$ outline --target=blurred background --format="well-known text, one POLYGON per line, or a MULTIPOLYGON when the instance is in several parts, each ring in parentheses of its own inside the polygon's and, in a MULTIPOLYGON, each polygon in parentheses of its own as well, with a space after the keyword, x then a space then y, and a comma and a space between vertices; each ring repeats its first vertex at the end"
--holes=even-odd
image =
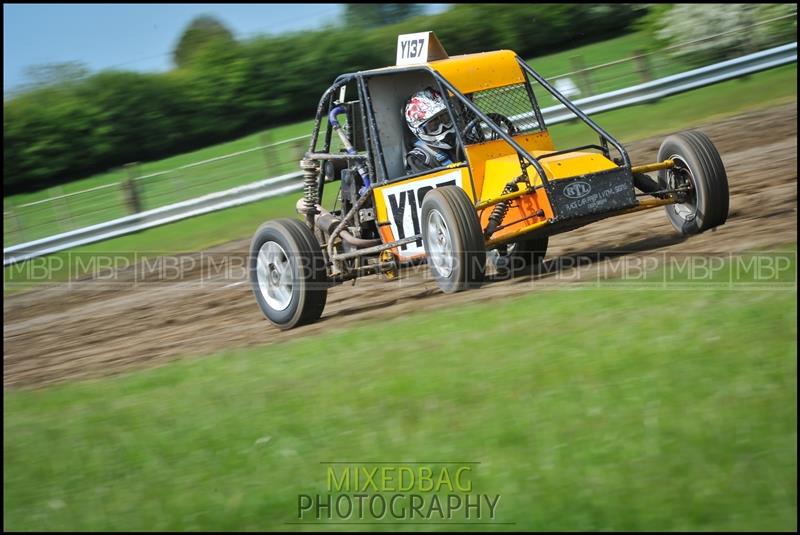
MULTIPOLYGON (((276 194, 111 238, 95 227, 97 243, 76 243, 4 267, 4 528, 8 530, 311 530, 316 526, 296 526, 299 494, 326 493, 325 462, 474 462, 474 492, 501 496, 495 525, 348 525, 350 529, 625 531, 797 531, 797 131, 796 4, 541 4, 4 5, 4 249, 151 211, 173 217, 177 202, 206 207, 243 186, 274 189, 276 194), (315 324, 282 333, 265 321, 254 300, 245 269, 250 237, 265 220, 296 216, 298 162, 307 146, 319 97, 340 73, 393 65, 398 34, 433 30, 450 55, 511 48, 574 101, 652 82, 687 71, 782 48, 780 63, 675 94, 592 114, 592 119, 624 143, 635 163, 651 163, 666 135, 699 127, 717 145, 728 174, 732 205, 726 225, 697 236, 678 237, 660 209, 612 218, 551 238, 544 273, 488 282, 479 290, 443 296, 422 266, 392 281, 372 276, 331 288, 322 318, 315 324)), ((558 148, 597 142, 585 126, 566 121, 548 128, 558 148)), ((542 108, 556 104, 549 94, 539 93, 542 108)), ((325 187, 326 206, 337 188, 325 187)))
MULTIPOLYGON (((393 64, 397 35, 425 28, 435 31, 451 55, 505 48, 516 51, 573 100, 611 91, 793 41, 796 35, 796 5, 674 5, 640 4, 520 5, 335 4, 286 6, 189 6, 152 6, 104 7, 90 20, 75 6, 47 7, 6 5, 4 109, 4 247, 297 170, 318 98, 338 74, 393 64), (140 37, 142 51, 118 52, 115 60, 106 52, 96 63, 116 61, 113 66, 91 67, 81 59, 24 65, 19 58, 51 57, 44 53, 34 54, 28 48, 53 46, 59 30, 47 27, 70 25, 69 11, 109 33, 121 33, 122 21, 105 13, 115 10, 134 9, 131 25, 158 27, 159 42, 172 42, 172 50, 138 60, 122 61, 152 50, 147 32, 140 37), (164 28, 177 27, 192 11, 199 12, 169 40, 164 28), (36 39, 43 28, 55 36, 36 39), (225 17, 235 20, 246 31, 232 26, 225 17)), ((542 108, 556 103, 548 93, 538 93, 542 108)), ((77 53, 79 47, 71 43, 63 48, 77 53)))

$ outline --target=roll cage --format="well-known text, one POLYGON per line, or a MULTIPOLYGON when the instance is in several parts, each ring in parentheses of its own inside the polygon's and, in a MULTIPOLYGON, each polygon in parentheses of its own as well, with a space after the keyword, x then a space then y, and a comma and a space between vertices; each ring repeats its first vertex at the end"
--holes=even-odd
MULTIPOLYGON (((541 159, 587 149, 599 150, 605 157, 610 159, 609 144, 619 153, 620 158, 613 161, 630 174, 631 164, 629 156, 623 145, 573 104, 522 59, 514 55, 520 68, 599 136, 599 144, 585 145, 557 151, 535 157, 519 143, 476 104, 436 70, 427 65, 381 69, 340 75, 323 94, 319 102, 306 158, 320 160, 363 161, 373 186, 414 177, 409 175, 390 179, 367 81, 374 77, 395 75, 406 72, 423 71, 432 77, 440 94, 449 96, 446 100, 448 112, 454 125, 464 125, 464 114, 455 109, 453 104, 457 103, 481 121, 498 137, 512 147, 519 157, 523 174, 527 174, 527 167, 533 167, 540 180, 540 185, 533 185, 528 181, 529 191, 542 187, 551 195, 554 189, 540 163, 541 159), (322 122, 334 107, 342 103, 335 99, 336 93, 354 81, 358 96, 357 100, 349 103, 359 111, 348 115, 349 137, 358 151, 354 154, 331 153, 333 129, 329 120, 322 145, 318 150, 322 122), (355 128, 361 128, 361 142, 356 142, 355 128), (378 169, 383 180, 376 180, 378 169)), ((545 132, 547 127, 537 102, 529 79, 525 77, 524 83, 536 121, 545 132)), ((457 127, 458 155, 465 159, 464 148, 468 145, 457 127)), ((320 174, 317 197, 321 199, 324 182, 320 174)))

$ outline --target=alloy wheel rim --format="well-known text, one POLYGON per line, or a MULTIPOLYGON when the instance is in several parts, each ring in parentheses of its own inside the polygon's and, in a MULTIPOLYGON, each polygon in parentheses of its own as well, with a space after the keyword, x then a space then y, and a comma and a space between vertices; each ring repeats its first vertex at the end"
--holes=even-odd
POLYGON ((455 260, 452 243, 448 229, 443 217, 438 211, 434 209, 429 214, 427 220, 427 234, 428 246, 432 267, 436 270, 438 274, 445 278, 449 277, 452 273, 455 260))
POLYGON ((285 310, 290 304, 293 289, 291 264, 285 250, 277 243, 273 241, 267 241, 259 249, 257 260, 257 275, 259 291, 269 307, 277 311, 285 310))

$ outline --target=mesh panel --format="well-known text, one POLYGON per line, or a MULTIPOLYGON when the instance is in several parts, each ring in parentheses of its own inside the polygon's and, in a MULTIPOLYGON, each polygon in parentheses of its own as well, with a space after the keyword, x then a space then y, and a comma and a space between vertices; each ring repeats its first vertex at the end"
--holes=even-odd
MULTIPOLYGON (((477 92, 466 95, 476 106, 499 126, 513 135, 541 130, 534 108, 525 85, 521 83, 477 92)), ((459 111, 458 115, 459 127, 464 134, 466 144, 498 139, 497 134, 481 121, 460 102, 456 101, 453 108, 459 111)))

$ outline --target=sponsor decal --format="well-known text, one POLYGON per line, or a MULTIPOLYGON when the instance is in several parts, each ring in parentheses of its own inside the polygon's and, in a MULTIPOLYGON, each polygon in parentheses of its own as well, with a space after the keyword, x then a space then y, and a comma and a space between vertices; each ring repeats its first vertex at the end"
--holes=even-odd
POLYGON ((572 199, 578 199, 583 197, 587 195, 591 192, 591 186, 589 183, 581 181, 577 181, 569 184, 563 189, 564 195, 572 199))

